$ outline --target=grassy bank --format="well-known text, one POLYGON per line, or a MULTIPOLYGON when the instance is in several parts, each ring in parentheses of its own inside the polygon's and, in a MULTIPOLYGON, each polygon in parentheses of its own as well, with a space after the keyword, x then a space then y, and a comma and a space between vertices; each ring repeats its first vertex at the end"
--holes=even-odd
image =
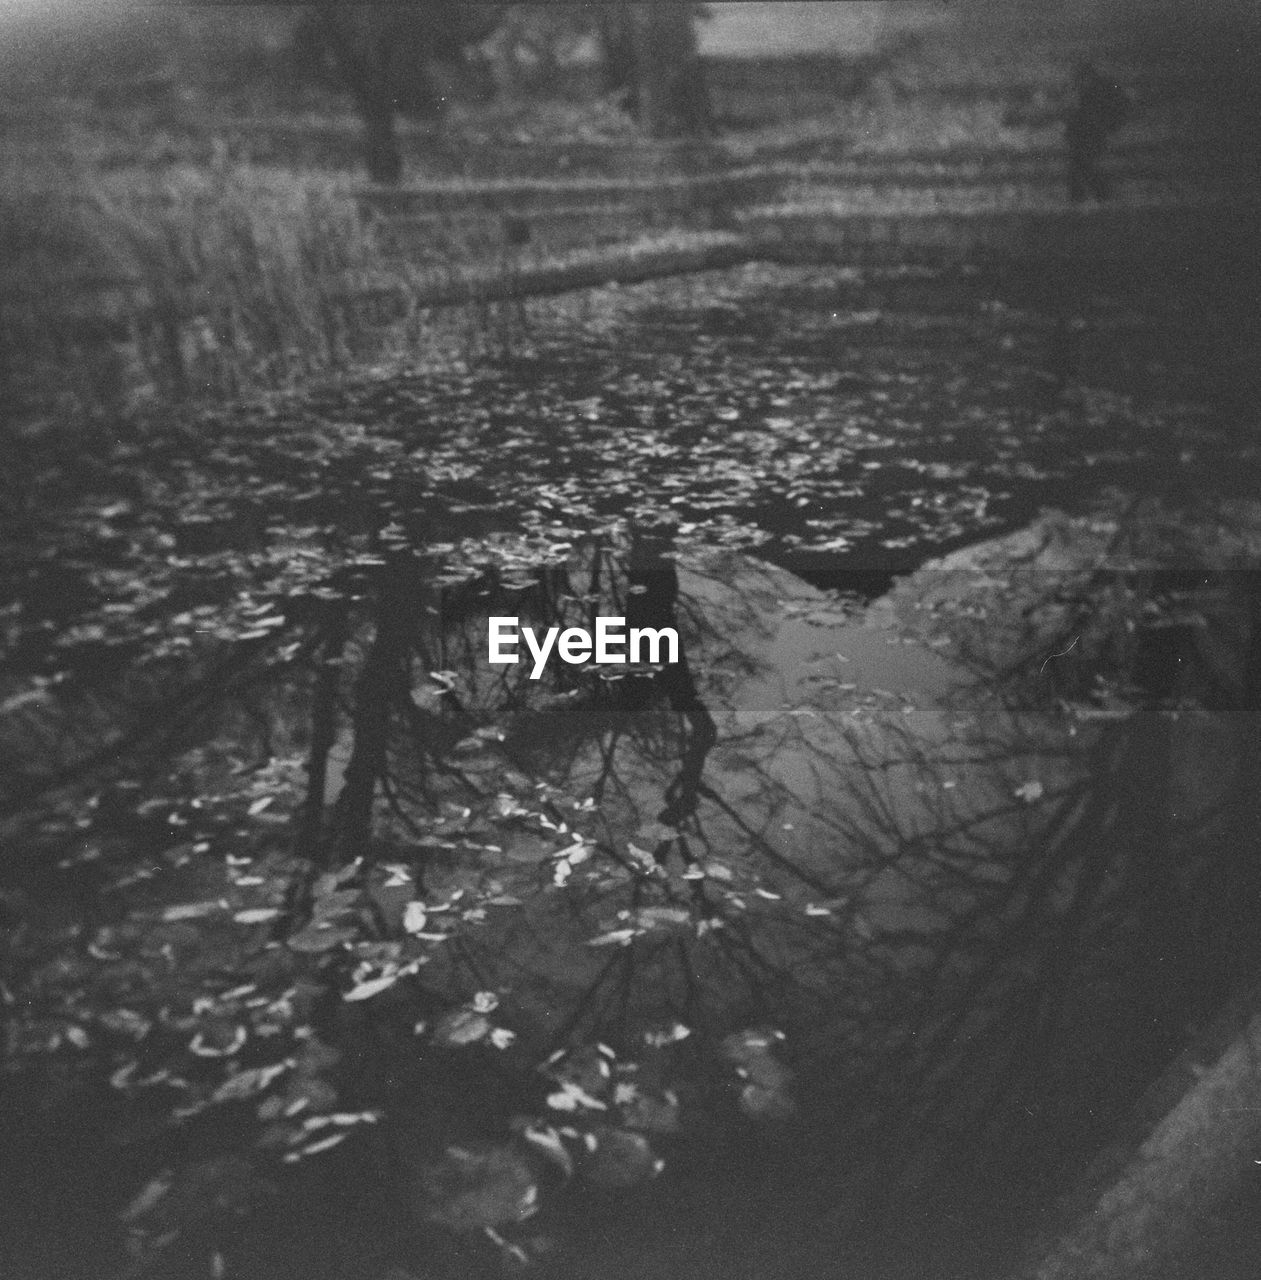
POLYGON ((336 301, 344 286, 379 269, 380 252, 353 204, 329 179, 257 173, 227 166, 203 171, 180 169, 159 175, 135 174, 113 181, 67 167, 22 170, 0 196, 0 247, 5 264, 3 322, 10 404, 28 412, 118 410, 137 395, 182 398, 195 393, 233 394, 257 385, 277 385, 364 355, 362 338, 336 301))

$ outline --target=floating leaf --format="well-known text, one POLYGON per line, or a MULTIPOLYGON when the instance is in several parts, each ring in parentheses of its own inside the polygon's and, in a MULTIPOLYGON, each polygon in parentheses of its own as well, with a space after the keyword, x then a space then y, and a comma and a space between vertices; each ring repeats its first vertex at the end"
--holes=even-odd
POLYGON ((679 1126, 679 1100, 671 1090, 659 1096, 636 1091, 635 1095, 625 1100, 622 1113, 625 1125, 630 1128, 651 1133, 666 1134, 677 1132, 679 1126))
POLYGON ((628 843, 627 851, 632 861, 645 873, 651 873, 659 870, 659 865, 652 853, 632 843, 628 843))
POLYGON ((307 953, 318 953, 329 950, 354 939, 357 931, 349 926, 317 925, 308 926, 287 940, 287 945, 295 951, 307 953))
POLYGON ((574 1168, 572 1157, 557 1131, 550 1126, 536 1126, 527 1124, 519 1129, 520 1137, 561 1170, 565 1177, 573 1176, 574 1168))
POLYGON ((538 1210, 538 1190, 534 1175, 523 1154, 506 1145, 449 1146, 441 1163, 431 1165, 422 1172, 417 1187, 422 1212, 426 1219, 460 1232, 482 1231, 523 1221, 538 1210))
POLYGON ((637 1186, 657 1175, 663 1166, 654 1153, 647 1139, 641 1134, 618 1129, 600 1127, 589 1135, 594 1145, 589 1145, 579 1168, 582 1178, 599 1186, 622 1189, 637 1186))
POLYGON ((303 1130, 312 1131, 331 1126, 347 1127, 365 1123, 375 1123, 379 1121, 381 1112, 377 1111, 362 1111, 360 1112, 342 1112, 308 1117, 302 1124, 303 1130))
POLYGON ((337 889, 318 896, 314 905, 314 919, 319 920, 326 920, 358 906, 361 900, 361 895, 357 889, 343 890, 337 889))
POLYGON ((236 922, 244 924, 257 924, 272 920, 281 914, 280 909, 270 908, 255 908, 240 911, 234 914, 233 918, 236 922))
POLYGON ((339 1144, 349 1136, 348 1132, 343 1130, 332 1134, 294 1151, 288 1153, 283 1157, 285 1162, 292 1163, 330 1149, 339 1144))
POLYGON ((290 1081, 284 1095, 287 1101, 284 1113, 289 1116, 295 1115, 304 1110, 321 1110, 332 1106, 336 1103, 338 1095, 334 1087, 325 1080, 316 1076, 304 1076, 290 1081))
POLYGON ((645 927, 664 925, 688 923, 691 919, 691 913, 687 908, 665 907, 646 907, 640 909, 636 914, 636 919, 645 927))
POLYGON ((349 1002, 355 1002, 368 999, 392 987, 402 975, 398 972, 391 972, 368 980, 359 982, 342 997, 349 1002))
POLYGON ((222 1084, 212 1096, 212 1101, 220 1103, 245 1099, 263 1091, 277 1078, 289 1068, 289 1063, 280 1063, 269 1066, 250 1069, 235 1074, 222 1084))
POLYGON ((17 710, 24 706, 32 703, 49 701, 51 697, 49 690, 43 687, 38 687, 15 694, 4 700, 0 705, 0 715, 5 715, 17 710))
POLYGON ((622 928, 603 933, 588 940, 587 945, 594 947, 613 945, 627 945, 637 936, 640 931, 634 928, 622 928))
POLYGON ((479 1041, 491 1031, 492 1025, 486 1017, 479 1013, 469 1009, 456 1009, 444 1016, 435 1026, 433 1035, 436 1042, 456 1047, 467 1045, 479 1041))
POLYGON ((126 1035, 135 1040, 143 1039, 148 1033, 152 1025, 151 1021, 132 1009, 121 1008, 103 1011, 96 1020, 109 1031, 126 1035))
POLYGON ((247 1033, 244 1027, 236 1025, 227 1030, 221 1029, 209 1032, 197 1032, 189 1046, 191 1052, 198 1056, 209 1057, 225 1057, 233 1055, 243 1047, 247 1038, 247 1033))
POLYGON ((593 1096, 573 1081, 562 1081, 560 1090, 548 1095, 546 1102, 550 1108, 563 1111, 576 1111, 580 1109, 607 1110, 607 1105, 593 1096))
POLYGON ((670 1027, 658 1030, 649 1030, 644 1033, 644 1040, 650 1047, 662 1047, 686 1038, 691 1035, 691 1030, 681 1022, 675 1021, 670 1027))
POLYGON ((161 914, 161 919, 166 922, 174 922, 203 917, 225 908, 226 904, 219 900, 176 905, 165 908, 161 914))
POLYGON ((173 1179, 169 1173, 163 1173, 150 1180, 119 1214, 119 1218, 126 1223, 133 1223, 150 1213, 170 1191, 173 1179))

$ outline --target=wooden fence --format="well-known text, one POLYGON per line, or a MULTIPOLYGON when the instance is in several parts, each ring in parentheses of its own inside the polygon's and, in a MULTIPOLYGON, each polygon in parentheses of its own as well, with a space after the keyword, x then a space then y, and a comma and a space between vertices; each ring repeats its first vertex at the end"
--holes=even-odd
MULTIPOLYGON (((477 210, 511 211, 523 215, 560 206, 594 207, 601 205, 686 208, 707 203, 767 203, 783 194, 786 189, 799 186, 905 188, 992 186, 1033 181, 1061 180, 1066 158, 1060 147, 1025 151, 981 151, 968 148, 946 153, 864 156, 828 163, 786 163, 750 165, 702 173, 663 173, 649 177, 523 178, 418 182, 398 187, 358 186, 354 192, 364 207, 385 216, 477 210)), ((1201 149, 1179 148, 1168 140, 1150 139, 1118 150, 1107 162, 1108 171, 1125 180, 1154 181, 1177 175, 1197 179, 1213 172, 1216 161, 1201 149)))
MULTIPOLYGON (((552 260, 504 255, 487 266, 430 272, 419 271, 374 281, 350 281, 329 291, 328 301, 362 324, 383 324, 426 308, 518 300, 738 266, 750 262, 839 264, 921 262, 948 264, 976 259, 1081 262, 1093 259, 1132 259, 1158 252, 1167 262, 1206 251, 1222 257, 1244 252, 1254 238, 1261 204, 1187 200, 1123 206, 939 211, 842 212, 828 207, 763 208, 745 215, 739 230, 668 236, 633 244, 590 249, 552 260)), ((58 321, 67 339, 124 341, 145 328, 214 318, 208 302, 194 283, 157 304, 138 282, 123 279, 92 295, 86 295, 58 321)), ((14 300, 4 299, 0 310, 10 310, 14 300)))

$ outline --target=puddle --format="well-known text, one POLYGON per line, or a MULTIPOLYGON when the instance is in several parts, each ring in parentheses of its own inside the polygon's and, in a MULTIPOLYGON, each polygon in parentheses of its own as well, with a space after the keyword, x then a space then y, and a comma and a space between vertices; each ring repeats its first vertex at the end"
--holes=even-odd
POLYGON ((538 878, 557 877, 556 849, 574 837, 537 828, 520 850, 426 878, 431 895, 468 889, 493 872, 496 891, 527 899, 519 915, 493 916, 449 968, 428 967, 459 991, 512 989, 519 1043, 544 1051, 604 1044, 608 1070, 550 1114, 558 1129, 605 1133, 619 1084, 678 1100, 680 1127, 646 1134, 668 1160, 661 1178, 624 1205, 589 1190, 556 1210, 556 1274, 629 1275, 815 1275, 826 1259, 864 1259, 883 1275, 920 1275, 928 1255, 943 1275, 1002 1258, 1059 1178, 1098 1143, 1221 979, 1221 958, 1196 953, 1197 928, 1227 881, 1221 842, 1238 764, 1239 724, 1232 716, 1138 699, 1109 719, 1067 714, 1056 699, 990 682, 944 656, 941 644, 855 617, 776 571, 730 556, 716 569, 679 572, 680 617, 692 617, 685 690, 666 682, 628 718, 582 687, 562 695, 563 710, 519 704, 523 723, 505 745, 562 812, 599 800, 602 826, 595 846, 541 894, 538 878), (886 1225, 911 1217, 928 1236, 890 1244, 886 1225), (757 1051, 732 1050, 732 1037, 756 1038, 757 1051))
POLYGON ((857 622, 821 607, 801 617, 787 617, 777 627, 765 662, 772 675, 751 680, 741 688, 740 701, 744 708, 791 705, 810 692, 832 691, 863 697, 905 698, 940 695, 963 678, 965 674, 953 669, 928 647, 876 623, 857 622))

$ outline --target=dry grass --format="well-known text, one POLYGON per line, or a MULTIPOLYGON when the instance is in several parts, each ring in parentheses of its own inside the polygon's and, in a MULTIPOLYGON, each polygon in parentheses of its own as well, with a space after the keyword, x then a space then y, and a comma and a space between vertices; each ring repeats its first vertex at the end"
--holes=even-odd
POLYGON ((146 403, 228 397, 281 388, 361 366, 423 362, 429 356, 468 358, 510 347, 522 336, 522 306, 478 301, 438 313, 421 307, 421 299, 454 292, 443 287, 469 277, 476 299, 479 282, 537 269, 570 270, 572 253, 556 253, 543 239, 508 248, 493 216, 489 229, 457 211, 398 252, 392 233, 364 213, 352 176, 243 165, 222 157, 209 165, 136 163, 109 169, 75 157, 75 148, 10 148, 0 168, 0 373, 6 406, 26 421, 77 415, 108 419, 146 403))
POLYGON ((366 316, 354 297, 367 284, 399 276, 345 185, 326 176, 253 170, 227 164, 200 169, 176 167, 157 174, 143 169, 99 174, 63 164, 34 167, 25 162, 4 176, 0 204, 0 328, 9 405, 27 413, 116 412, 144 399, 236 395, 253 389, 278 387, 416 344, 415 315, 366 316))
POLYGON ((917 99, 874 96, 846 112, 838 124, 853 141, 854 154, 891 156, 903 153, 943 152, 961 149, 982 149, 1000 152, 1023 152, 1058 144, 1060 124, 1054 115, 1048 123, 1034 126, 1009 122, 1007 108, 1000 100, 986 99, 961 103, 926 103, 917 99))

